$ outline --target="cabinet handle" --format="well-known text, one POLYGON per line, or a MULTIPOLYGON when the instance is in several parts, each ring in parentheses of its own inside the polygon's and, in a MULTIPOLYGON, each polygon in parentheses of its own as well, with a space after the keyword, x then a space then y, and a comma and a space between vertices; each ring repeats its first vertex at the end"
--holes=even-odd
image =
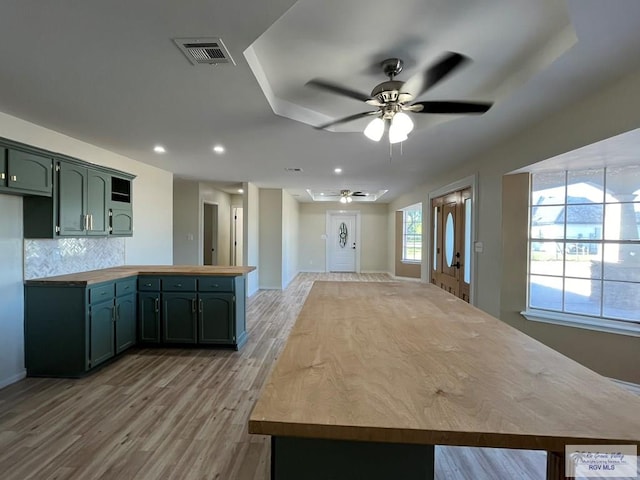
POLYGON ((15 182, 17 181, 17 177, 18 176, 14 175, 12 176, 11 177, 11 181, 15 182))
POLYGON ((116 319, 120 318, 120 314, 119 309, 120 309, 120 305, 118 305, 120 304, 116 305, 116 319))
POLYGON ((195 313, 196 311, 196 299, 194 299, 196 298, 192 299, 192 312, 195 313))
POLYGON ((82 216, 83 226, 83 230, 88 230, 88 215, 84 215, 82 216))
POLYGON ((151 283, 147 283, 143 285, 146 287, 150 287, 153 285, 151 283))
POLYGON ((156 297, 155 300, 155 312, 158 313, 160 308, 160 301, 159 297, 156 297))
POLYGON ((199 300, 198 310, 201 314, 203 310, 203 304, 202 299, 199 299, 199 300))
POLYGON ((1 174, 0 172, 0 180, 4 180, 6 179, 6 175, 3 171, 1 174))
POLYGON ((112 322, 115 323, 116 321, 116 311, 115 306, 112 306, 112 322))
POLYGON ((220 286, 217 284, 212 284, 212 287, 217 288, 220 286))
POLYGON ((93 230, 93 216, 91 213, 89 216, 88 214, 89 220, 89 229, 87 230, 93 230))

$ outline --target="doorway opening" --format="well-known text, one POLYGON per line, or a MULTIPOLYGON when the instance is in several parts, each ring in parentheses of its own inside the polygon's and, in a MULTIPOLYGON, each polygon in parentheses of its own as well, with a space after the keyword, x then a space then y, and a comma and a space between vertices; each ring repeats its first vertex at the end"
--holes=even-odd
POLYGON ((231 265, 236 266, 243 266, 243 207, 232 207, 231 243, 232 249, 231 265))
POLYGON ((218 265, 218 204, 204 203, 203 216, 203 265, 218 265))

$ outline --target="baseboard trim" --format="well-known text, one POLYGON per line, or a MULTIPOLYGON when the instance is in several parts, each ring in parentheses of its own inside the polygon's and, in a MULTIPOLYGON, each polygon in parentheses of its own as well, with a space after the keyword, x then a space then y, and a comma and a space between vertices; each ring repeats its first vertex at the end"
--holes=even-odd
POLYGON ((17 382, 25 378, 26 376, 26 369, 10 377, 4 379, 0 379, 0 389, 17 382))
POLYGON ((393 275, 390 274, 393 279, 395 280, 406 281, 410 281, 420 283, 422 283, 422 279, 421 278, 409 277, 405 277, 393 275))
POLYGON ((638 395, 640 395, 640 384, 633 383, 620 380, 614 378, 608 377, 611 380, 615 383, 624 388, 638 395))

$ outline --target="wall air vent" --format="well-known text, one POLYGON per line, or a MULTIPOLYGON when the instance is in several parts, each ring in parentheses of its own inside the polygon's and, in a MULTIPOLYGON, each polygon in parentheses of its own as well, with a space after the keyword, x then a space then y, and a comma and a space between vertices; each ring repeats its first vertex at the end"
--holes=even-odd
POLYGON ((287 167, 286 166, 285 171, 290 172, 294 172, 299 173, 303 172, 303 170, 302 168, 294 167, 287 167))
POLYGON ((203 64, 208 65, 228 64, 237 65, 229 53, 221 38, 175 38, 173 40, 176 45, 193 65, 203 64))

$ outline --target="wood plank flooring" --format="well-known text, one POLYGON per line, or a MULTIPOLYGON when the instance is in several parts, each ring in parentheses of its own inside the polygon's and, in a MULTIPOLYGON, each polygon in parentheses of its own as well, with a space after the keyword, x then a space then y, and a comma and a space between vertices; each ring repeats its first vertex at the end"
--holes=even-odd
MULTIPOLYGON (((29 378, 0 390, 0 477, 4 480, 180 479, 267 480, 269 476, 270 448, 268 438, 247 434, 247 419, 262 385, 283 346, 314 280, 389 281, 390 277, 383 274, 300 274, 285 291, 260 291, 248 300, 247 313, 249 340, 240 352, 210 349, 135 349, 94 374, 79 380, 29 378)), ((541 452, 450 447, 436 447, 436 479, 441 480, 543 480, 546 472, 546 454, 541 452)))

